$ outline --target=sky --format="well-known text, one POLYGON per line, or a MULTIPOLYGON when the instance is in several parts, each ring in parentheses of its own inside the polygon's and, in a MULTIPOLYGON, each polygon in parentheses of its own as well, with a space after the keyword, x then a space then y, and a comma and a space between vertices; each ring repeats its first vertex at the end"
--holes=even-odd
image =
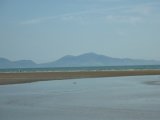
POLYGON ((65 55, 79 55, 84 53, 93 52, 113 57, 122 58, 149 59, 160 60, 160 0, 0 0, 0 57, 4 57, 13 61, 23 59, 29 59, 34 61, 40 63, 48 62, 56 60, 65 55))

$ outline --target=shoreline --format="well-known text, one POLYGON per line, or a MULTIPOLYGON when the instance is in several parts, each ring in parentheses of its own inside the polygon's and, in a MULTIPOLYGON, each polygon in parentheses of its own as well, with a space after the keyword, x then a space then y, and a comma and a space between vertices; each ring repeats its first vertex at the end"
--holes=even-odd
POLYGON ((26 72, 8 73, 0 73, 0 85, 14 84, 27 83, 35 82, 40 81, 57 80, 72 79, 89 78, 109 77, 113 77, 128 76, 149 75, 160 75, 160 70, 131 70, 133 71, 123 70, 121 71, 119 70, 115 71, 84 71, 66 72, 26 72))

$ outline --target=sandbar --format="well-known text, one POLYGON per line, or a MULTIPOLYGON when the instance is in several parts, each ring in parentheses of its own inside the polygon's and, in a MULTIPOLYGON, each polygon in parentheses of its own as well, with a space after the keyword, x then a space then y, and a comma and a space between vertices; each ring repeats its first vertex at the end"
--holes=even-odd
POLYGON ((106 77, 112 77, 125 76, 129 76, 146 75, 160 75, 160 70, 125 70, 127 71, 121 70, 123 71, 117 70, 119 71, 84 71, 66 72, 26 72, 8 73, 0 73, 0 85, 15 84, 23 83, 27 83, 39 81, 54 80, 74 79, 81 78, 89 78, 106 77))

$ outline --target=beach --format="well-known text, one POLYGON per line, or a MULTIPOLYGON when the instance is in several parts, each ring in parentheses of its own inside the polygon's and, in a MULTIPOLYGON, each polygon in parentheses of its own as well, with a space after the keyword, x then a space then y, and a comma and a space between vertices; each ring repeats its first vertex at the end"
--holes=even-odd
POLYGON ((56 80, 72 79, 81 78, 90 78, 107 77, 112 77, 125 76, 129 76, 146 75, 160 75, 160 70, 124 70, 118 70, 116 71, 84 71, 66 72, 25 72, 7 73, 0 73, 0 85, 13 84, 23 83, 27 83, 39 81, 56 80))

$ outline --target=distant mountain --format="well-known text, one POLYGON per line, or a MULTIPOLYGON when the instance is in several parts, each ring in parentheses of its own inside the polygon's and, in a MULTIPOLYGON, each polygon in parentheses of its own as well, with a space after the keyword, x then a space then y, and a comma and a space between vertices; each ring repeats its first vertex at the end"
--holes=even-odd
POLYGON ((130 65, 155 65, 159 64, 160 66, 160 61, 150 60, 133 59, 124 58, 124 59, 108 57, 108 56, 101 55, 94 53, 88 53, 84 54, 77 56, 68 55, 61 58, 56 61, 49 63, 44 64, 47 66, 56 67, 76 67, 93 66, 113 66, 130 65))
POLYGON ((122 58, 114 58, 102 55, 101 55, 94 53, 87 53, 85 54, 84 54, 77 56, 68 55, 61 58, 53 62, 45 63, 41 64, 37 64, 31 60, 27 60, 11 61, 7 59, 3 58, 0 58, 0 68, 32 68, 41 67, 39 68, 46 67, 77 67, 94 66, 114 66, 131 65, 160 65, 160 61, 150 60, 132 59, 126 58, 120 59, 122 58))
POLYGON ((34 62, 31 60, 18 60, 20 61, 16 61, 12 63, 16 64, 17 67, 22 68, 28 68, 37 67, 38 65, 34 62))
POLYGON ((37 67, 37 64, 31 60, 26 60, 12 61, 9 60, 4 58, 0 58, 0 68, 30 68, 37 67))

